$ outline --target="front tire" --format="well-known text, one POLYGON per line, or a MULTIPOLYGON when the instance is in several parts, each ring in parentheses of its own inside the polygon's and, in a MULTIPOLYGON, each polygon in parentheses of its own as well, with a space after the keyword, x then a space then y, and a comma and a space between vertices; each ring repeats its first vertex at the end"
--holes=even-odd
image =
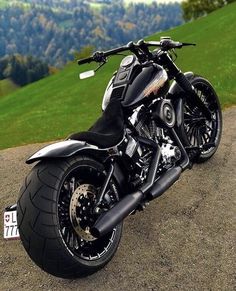
MULTIPOLYGON (((50 160, 38 163, 32 170, 25 180, 25 182, 21 189, 17 206, 18 224, 20 236, 24 247, 27 253, 36 264, 45 271, 55 276, 66 278, 75 278, 85 276, 93 273, 100 269, 111 260, 118 247, 122 232, 122 223, 115 227, 112 232, 99 239, 94 238, 89 234, 88 225, 92 224, 94 219, 91 209, 93 203, 95 203, 95 197, 100 188, 103 184, 105 177, 105 173, 103 165, 93 159, 86 157, 73 157, 66 160, 50 160), (72 221, 72 215, 78 221, 76 228, 72 221), (72 197, 76 201, 72 202, 72 197)), ((117 188, 112 180, 109 186, 109 203, 113 203, 119 198, 117 188)))
POLYGON ((186 147, 193 147, 197 148, 197 154, 192 155, 194 156, 193 161, 199 163, 205 162, 213 156, 217 150, 220 143, 222 131, 222 113, 218 96, 209 81, 208 81, 202 77, 194 75, 189 81, 194 87, 199 97, 210 111, 211 113, 211 120, 207 120, 198 107, 193 106, 188 98, 184 98, 184 114, 183 123, 180 134, 186 142, 186 147), (211 144, 215 146, 213 146, 204 148, 207 144, 211 144))

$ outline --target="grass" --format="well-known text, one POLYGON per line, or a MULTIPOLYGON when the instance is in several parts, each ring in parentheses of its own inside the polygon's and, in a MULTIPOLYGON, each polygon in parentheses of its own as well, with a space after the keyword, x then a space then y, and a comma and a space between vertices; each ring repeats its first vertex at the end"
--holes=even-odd
POLYGON ((236 24, 236 3, 233 3, 207 16, 190 23, 183 25, 175 29, 165 32, 165 34, 170 35, 173 39, 180 40, 184 42, 195 42, 198 46, 185 48, 178 52, 178 59, 177 63, 183 71, 192 71, 202 75, 211 81, 219 96, 223 107, 227 107, 232 104, 236 104, 236 83, 234 77, 236 74, 236 61, 235 57, 236 45, 236 35, 234 31, 236 24))
POLYGON ((0 98, 15 91, 20 87, 16 85, 12 80, 8 79, 3 79, 5 80, 0 80, 0 98))
MULTIPOLYGON (((75 64, 71 64, 59 73, 22 88, 11 94, 0 98, 0 149, 31 143, 60 139, 66 137, 69 133, 87 129, 96 119, 100 113, 100 105, 102 101, 102 97, 107 83, 120 62, 120 57, 116 56, 111 58, 107 65, 97 73, 96 77, 82 81, 78 79, 78 73, 96 67, 96 65, 87 65, 79 67, 75 64)), ((178 52, 179 57, 177 63, 183 71, 193 71, 208 78, 212 83, 220 97, 222 106, 228 106, 232 104, 236 104, 236 84, 234 77, 236 74, 236 62, 235 58, 236 44, 236 34, 233 32, 236 25, 236 3, 224 7, 208 16, 166 32, 161 35, 171 35, 175 40, 196 42, 198 47, 185 48, 178 52)), ((160 33, 149 38, 157 41, 160 37, 160 33)))

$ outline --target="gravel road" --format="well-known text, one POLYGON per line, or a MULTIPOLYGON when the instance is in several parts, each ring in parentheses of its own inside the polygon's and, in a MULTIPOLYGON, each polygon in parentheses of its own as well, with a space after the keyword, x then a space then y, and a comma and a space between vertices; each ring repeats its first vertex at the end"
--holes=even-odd
MULTIPOLYGON (((150 204, 145 211, 127 219, 125 224, 122 241, 115 257, 103 270, 87 278, 76 280, 65 280, 53 277, 43 272, 29 259, 19 241, 4 241, 1 234, 0 243, 0 290, 113 290, 228 290, 236 290, 236 107, 224 111, 224 129, 221 145, 215 156, 207 163, 200 165, 195 165, 191 171, 186 171, 182 176, 181 180, 177 183, 164 195, 150 204)), ((25 158, 43 145, 37 144, 0 151, 0 215, 2 219, 4 207, 14 203, 17 198, 19 188, 30 167, 24 164, 25 158)), ((3 223, 0 222, 0 233, 3 234, 3 223)))

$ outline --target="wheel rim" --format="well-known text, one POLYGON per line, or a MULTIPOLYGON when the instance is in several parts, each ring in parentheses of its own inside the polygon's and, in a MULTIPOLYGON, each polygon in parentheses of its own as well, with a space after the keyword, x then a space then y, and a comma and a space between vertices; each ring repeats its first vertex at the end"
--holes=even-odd
MULTIPOLYGON (((111 232, 99 239, 96 239, 91 235, 86 227, 85 221, 80 221, 80 214, 84 215, 86 210, 86 218, 90 219, 88 226, 89 228, 97 218, 94 214, 88 215, 89 212, 95 202, 94 198, 97 192, 103 183, 105 177, 105 173, 101 172, 97 169, 87 165, 85 166, 79 166, 70 172, 65 178, 60 191, 58 206, 58 214, 61 236, 68 250, 80 259, 92 261, 102 258, 109 250, 114 241, 117 231, 117 227, 111 232), (90 209, 84 209, 85 205, 81 200, 82 194, 86 193, 85 197, 94 197, 90 202, 90 209), (72 220, 77 218, 76 223, 72 220), (81 209, 83 213, 79 213, 81 209), (74 200, 72 203, 72 197, 74 200), (74 215, 77 213, 77 217, 74 215)), ((117 193, 112 193, 110 190, 111 204, 117 199, 117 193)), ((114 186, 113 191, 117 189, 114 186)))
POLYGON ((185 130, 190 146, 196 147, 200 149, 201 155, 205 155, 209 154, 214 150, 217 145, 220 134, 220 117, 219 106, 215 97, 215 93, 209 86, 204 83, 198 83, 194 85, 198 95, 205 105, 210 111, 212 115, 212 119, 210 121, 205 118, 202 113, 197 107, 193 107, 185 103, 184 110, 184 126, 185 130), (209 144, 213 143, 216 145, 204 150, 204 145, 209 144))

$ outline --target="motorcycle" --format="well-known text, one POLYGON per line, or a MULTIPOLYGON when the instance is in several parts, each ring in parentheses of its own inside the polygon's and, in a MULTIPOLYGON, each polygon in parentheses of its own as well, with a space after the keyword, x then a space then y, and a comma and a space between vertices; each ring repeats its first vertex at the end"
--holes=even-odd
MULTIPOLYGON (((192 167, 193 163, 203 163, 214 155, 220 143, 222 128, 222 115, 219 101, 216 93, 209 81, 191 72, 182 73, 175 63, 176 49, 196 44, 174 41, 169 37, 163 37, 158 41, 148 41, 141 40, 136 43, 131 42, 124 46, 104 52, 98 51, 88 58, 77 61, 80 65, 96 61, 101 66, 105 65, 109 56, 120 54, 128 51, 132 53, 124 57, 118 69, 112 77, 106 89, 102 104, 102 115, 88 131, 72 134, 64 141, 47 146, 32 155, 26 162, 29 164, 37 162, 23 183, 16 206, 9 207, 6 213, 17 213, 17 223, 21 241, 30 258, 41 268, 52 275, 64 278, 75 278, 90 275, 103 267, 111 260, 117 249, 121 238, 123 221, 129 215, 142 211, 149 202, 159 197, 180 178, 182 172, 192 167)), ((81 80, 95 75, 95 70, 80 74, 81 80)))

